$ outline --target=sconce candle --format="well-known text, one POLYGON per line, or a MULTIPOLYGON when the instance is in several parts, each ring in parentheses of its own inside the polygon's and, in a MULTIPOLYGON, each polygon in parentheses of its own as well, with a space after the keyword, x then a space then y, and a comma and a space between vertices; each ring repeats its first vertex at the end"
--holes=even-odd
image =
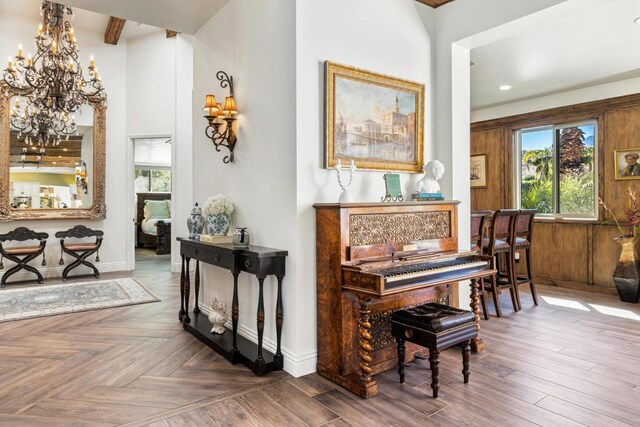
POLYGON ((205 131, 206 136, 213 142, 216 151, 221 151, 220 147, 226 147, 230 153, 222 159, 224 163, 228 163, 233 162, 234 156, 234 150, 237 140, 234 128, 234 124, 237 119, 233 116, 239 113, 235 101, 233 87, 233 78, 223 71, 219 71, 216 76, 219 81, 222 88, 229 88, 230 94, 225 98, 224 109, 217 101, 214 95, 206 95, 205 104, 203 109, 206 113, 204 117, 208 120, 208 125, 205 131), (222 117, 222 121, 218 120, 222 117))

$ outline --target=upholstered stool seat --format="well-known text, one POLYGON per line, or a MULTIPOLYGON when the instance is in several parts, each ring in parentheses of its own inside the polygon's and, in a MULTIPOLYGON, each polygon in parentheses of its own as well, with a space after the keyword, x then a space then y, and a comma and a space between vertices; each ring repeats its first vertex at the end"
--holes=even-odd
POLYGON ((65 247, 70 250, 75 251, 83 251, 96 249, 99 246, 95 244, 67 244, 65 247))
POLYGON ((13 255, 26 255, 35 254, 40 252, 40 246, 28 246, 24 247, 19 247, 7 248, 5 249, 5 253, 13 255))
MULTIPOLYGON (((495 249, 504 249, 506 250, 510 248, 510 247, 509 243, 503 240, 500 240, 496 239, 494 245, 495 249)), ((483 241, 483 246, 486 248, 490 247, 490 239, 488 238, 484 238, 483 241)))
POLYGON ((391 323, 392 336, 396 337, 398 352, 400 382, 404 384, 405 370, 405 345, 406 341, 428 348, 430 355, 429 360, 432 373, 432 382, 433 398, 438 398, 439 382, 439 355, 440 351, 458 344, 462 344, 464 384, 469 382, 469 357, 471 340, 477 336, 475 317, 474 313, 437 303, 429 303, 409 309, 398 310, 392 314, 391 323))
MULTIPOLYGON (((60 239, 60 243, 62 252, 72 256, 75 260, 65 268, 62 275, 62 280, 66 281, 71 271, 80 266, 89 267, 93 272, 93 277, 100 278, 100 273, 94 264, 88 261, 89 256, 96 254, 96 262, 100 262, 98 252, 103 240, 104 233, 100 230, 93 230, 82 225, 78 225, 68 230, 58 232, 54 235, 60 239), (71 238, 76 239, 89 238, 95 236, 95 242, 68 242, 65 240, 71 238)), ((61 253, 60 265, 65 264, 61 253)))
POLYGON ((531 242, 527 239, 519 238, 521 237, 516 237, 514 243, 514 247, 519 249, 522 248, 527 248, 531 246, 531 242))
POLYGON ((43 255, 42 266, 46 266, 46 261, 44 252, 49 235, 46 233, 40 233, 25 227, 19 227, 8 233, 0 235, 0 270, 4 269, 3 259, 5 258, 17 264, 3 274, 0 280, 0 288, 4 288, 9 278, 21 270, 25 270, 35 274, 38 282, 43 283, 44 279, 40 271, 28 263, 41 255, 43 255), (40 243, 37 246, 32 244, 29 246, 4 246, 8 242, 26 242, 36 240, 40 243))

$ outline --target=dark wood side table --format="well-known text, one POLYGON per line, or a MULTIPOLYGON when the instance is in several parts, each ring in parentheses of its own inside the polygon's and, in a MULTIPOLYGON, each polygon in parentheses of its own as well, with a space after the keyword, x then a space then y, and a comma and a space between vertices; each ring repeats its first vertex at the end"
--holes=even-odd
POLYGON ((238 248, 230 244, 211 244, 185 238, 176 238, 180 243, 180 251, 182 262, 180 283, 181 303, 179 318, 184 328, 210 347, 222 355, 233 364, 242 363, 260 376, 271 371, 283 370, 283 358, 281 352, 281 335, 283 319, 282 284, 285 273, 285 262, 288 251, 252 245, 247 248, 238 248), (233 279, 232 323, 233 330, 222 335, 215 335, 210 332, 212 325, 207 316, 200 311, 199 304, 200 277, 199 266, 200 262, 216 266, 231 271, 233 279), (257 345, 251 341, 237 334, 239 314, 238 278, 242 271, 257 276, 259 287, 257 318, 257 327, 258 341, 257 345), (277 279, 276 322, 277 346, 275 355, 263 349, 264 313, 263 287, 265 278, 270 275, 275 275, 277 279), (189 312, 189 302, 191 289, 189 267, 191 258, 196 260, 194 281, 195 301, 192 317, 189 312), (254 353, 256 356, 255 360, 249 359, 254 353))

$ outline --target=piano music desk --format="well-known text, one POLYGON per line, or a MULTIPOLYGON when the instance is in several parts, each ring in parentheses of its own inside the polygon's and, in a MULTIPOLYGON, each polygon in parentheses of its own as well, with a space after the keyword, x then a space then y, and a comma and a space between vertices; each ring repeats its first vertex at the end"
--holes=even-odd
POLYGON ((281 336, 283 317, 282 294, 282 284, 285 273, 285 262, 288 251, 251 245, 247 248, 237 248, 228 243, 218 244, 207 243, 179 237, 182 265, 180 282, 181 306, 178 319, 183 323, 183 327, 204 343, 222 355, 233 364, 242 363, 260 376, 271 371, 283 370, 283 358, 281 352, 281 336), (232 330, 220 335, 215 335, 210 332, 212 325, 207 316, 200 312, 199 303, 200 273, 199 268, 200 261, 205 263, 229 270, 233 277, 232 330), (238 277, 242 271, 257 276, 259 287, 257 318, 258 345, 237 334, 239 314, 238 285, 238 277), (263 283, 267 275, 277 276, 276 324, 277 344, 276 354, 272 354, 262 348, 264 325, 263 283), (190 285, 189 263, 192 258, 196 260, 194 283, 195 301, 192 317, 189 313, 190 285), (251 359, 252 354, 256 356, 255 360, 251 359))

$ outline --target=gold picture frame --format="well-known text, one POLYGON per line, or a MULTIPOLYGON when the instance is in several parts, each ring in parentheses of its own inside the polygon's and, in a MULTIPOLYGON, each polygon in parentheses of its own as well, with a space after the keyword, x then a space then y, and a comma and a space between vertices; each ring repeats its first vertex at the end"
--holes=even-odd
POLYGON ((326 61, 325 66, 325 155, 324 168, 335 168, 337 158, 341 159, 343 164, 347 164, 354 159, 357 169, 408 172, 417 173, 422 172, 424 161, 424 99, 425 85, 420 83, 376 73, 353 67, 326 61))
POLYGON ((475 155, 471 155, 470 164, 470 184, 471 188, 479 189, 483 188, 487 188, 487 154, 477 154, 475 155))
POLYGON ((640 148, 631 148, 633 149, 614 150, 614 172, 615 180, 635 180, 640 179, 640 148))

